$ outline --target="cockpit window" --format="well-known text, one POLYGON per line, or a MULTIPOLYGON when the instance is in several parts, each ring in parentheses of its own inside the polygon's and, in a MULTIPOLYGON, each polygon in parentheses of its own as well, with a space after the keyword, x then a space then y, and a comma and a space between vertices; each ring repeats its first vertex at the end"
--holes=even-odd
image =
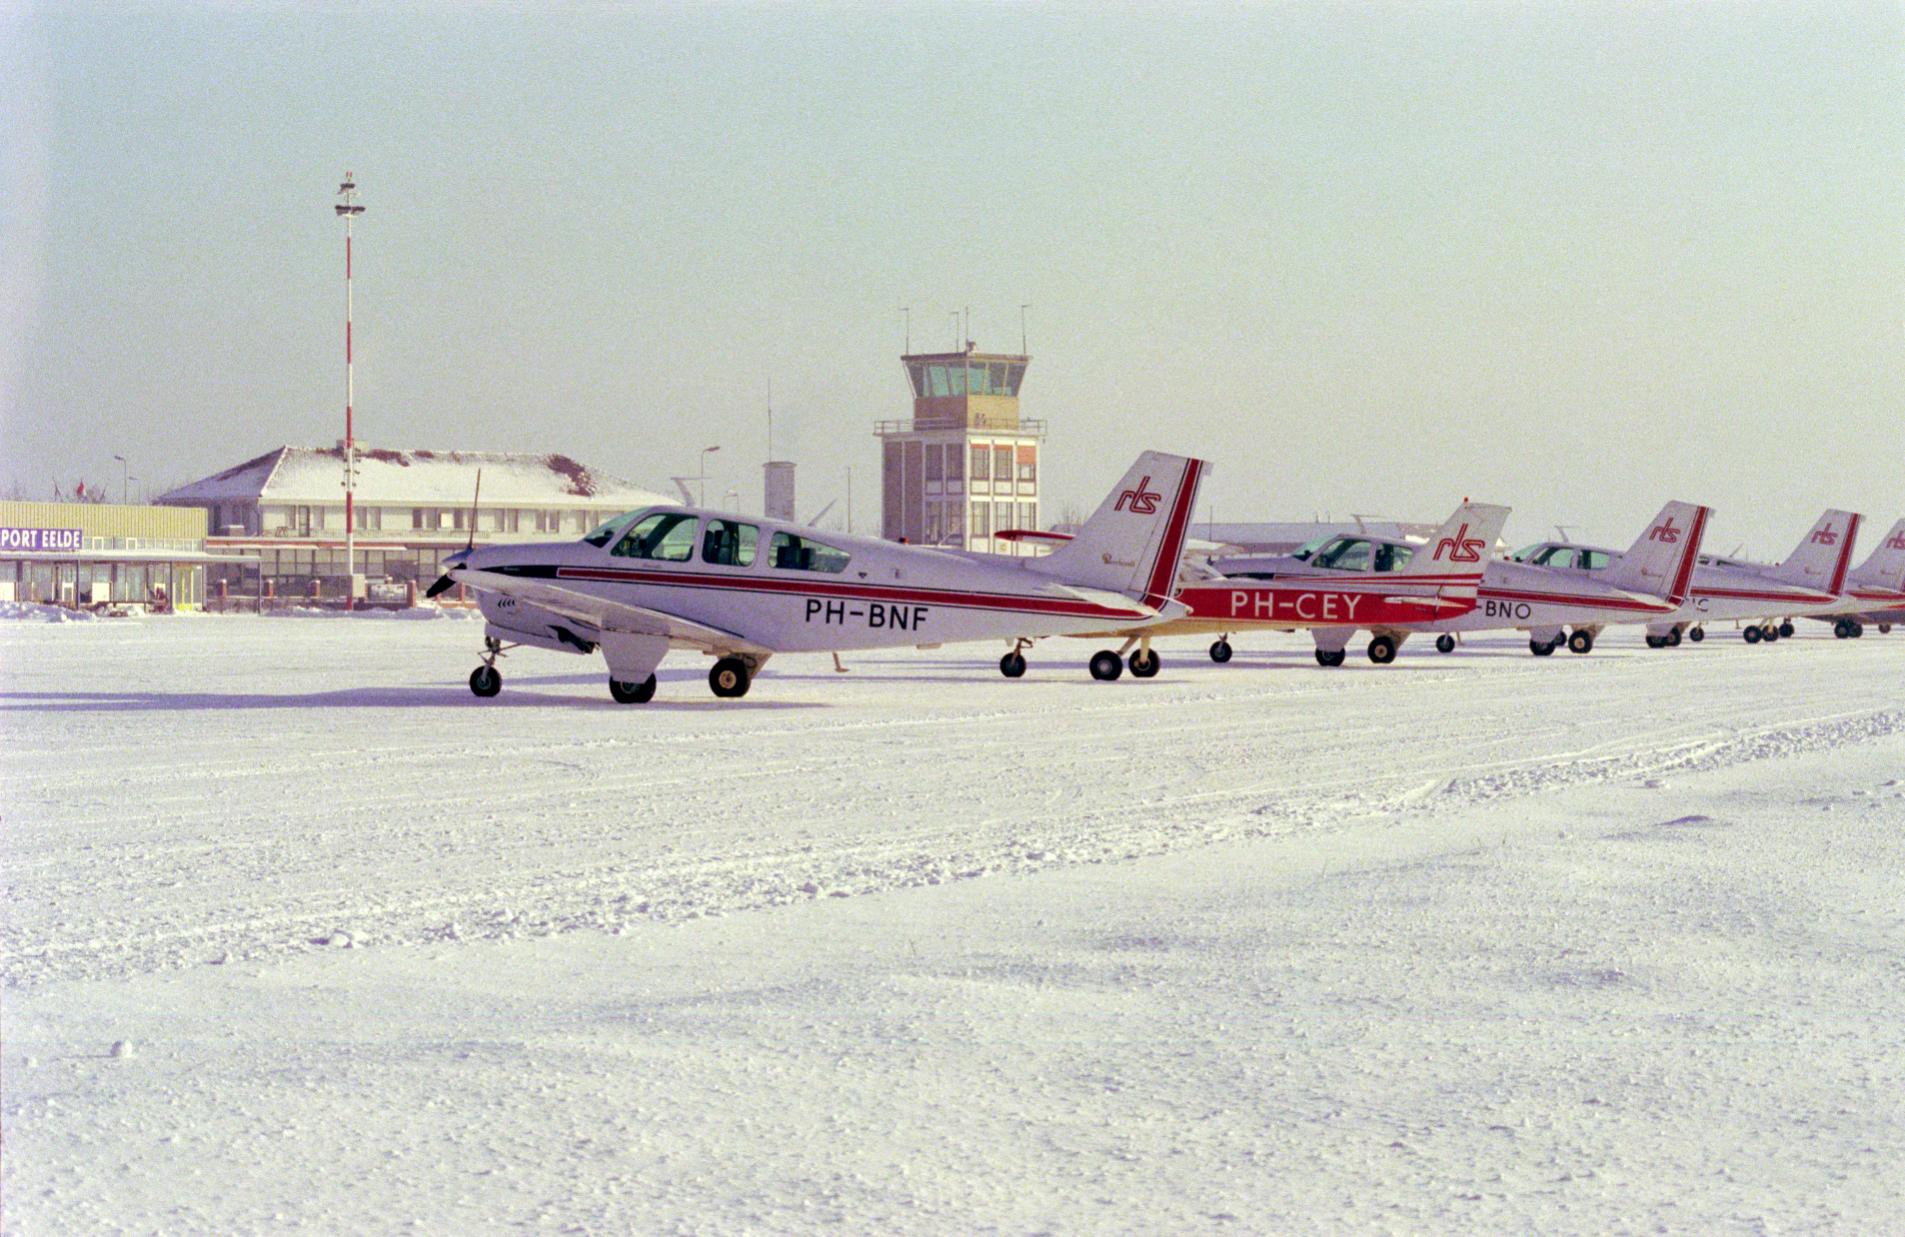
POLYGON ((1329 569, 1361 571, 1370 570, 1372 544, 1365 539, 1345 537, 1318 553, 1313 561, 1316 566, 1329 569))
POLYGON ((582 540, 599 547, 608 545, 639 512, 628 512, 613 517, 585 535, 582 540))
POLYGON ((1546 543, 1532 543, 1508 555, 1512 561, 1532 563, 1536 554, 1543 549, 1546 543))
POLYGON ((1324 534, 1308 541, 1291 553, 1290 557, 1299 560, 1307 561, 1316 553, 1319 548, 1334 538, 1335 534, 1324 534))
POLYGON ((663 512, 648 516, 630 529, 614 547, 612 555, 669 562, 687 562, 692 555, 697 519, 693 515, 663 512))
POLYGON ((1388 543, 1376 543, 1373 562, 1375 572, 1388 572, 1399 571, 1408 565, 1413 556, 1414 548, 1388 543))
POLYGON ((758 535, 757 526, 721 519, 709 519, 703 538, 702 560, 711 564, 744 567, 751 566, 755 560, 758 535))
POLYGON ((1581 554, 1580 566, 1590 570, 1600 570, 1608 567, 1610 559, 1607 552, 1596 550, 1583 550, 1581 554))
POLYGON ((1555 568, 1571 568, 1575 566, 1575 556, 1572 548, 1563 546, 1550 546, 1539 553, 1533 560, 1534 564, 1555 568))
POLYGON ((833 573, 843 572, 851 559, 848 553, 790 533, 775 532, 770 543, 770 561, 772 566, 779 569, 815 571, 833 573))

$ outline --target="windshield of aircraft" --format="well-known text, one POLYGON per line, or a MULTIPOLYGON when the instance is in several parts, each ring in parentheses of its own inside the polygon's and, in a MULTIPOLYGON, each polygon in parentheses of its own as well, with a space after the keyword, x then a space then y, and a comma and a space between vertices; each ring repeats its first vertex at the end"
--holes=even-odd
POLYGON ((582 540, 598 547, 606 546, 634 519, 641 514, 640 510, 623 513, 610 519, 585 535, 582 540))
POLYGON ((1290 554, 1291 558, 1299 560, 1307 560, 1313 556, 1319 548, 1334 538, 1336 534, 1323 534, 1305 543, 1290 554))
POLYGON ((1521 562, 1532 562, 1536 554, 1549 546, 1548 542, 1537 542, 1526 546, 1516 551, 1509 556, 1511 560, 1521 562))
POLYGON ((1327 569, 1354 571, 1367 571, 1370 567, 1372 544, 1365 539, 1345 536, 1337 538, 1316 552, 1313 561, 1315 566, 1327 569))

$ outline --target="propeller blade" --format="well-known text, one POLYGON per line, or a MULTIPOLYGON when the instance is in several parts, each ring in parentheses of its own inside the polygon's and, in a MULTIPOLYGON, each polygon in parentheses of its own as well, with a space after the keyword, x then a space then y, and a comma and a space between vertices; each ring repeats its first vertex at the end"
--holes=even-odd
POLYGON ((455 587, 457 582, 449 575, 445 574, 432 584, 425 593, 426 599, 433 599, 455 587))
POLYGON ((469 533, 465 549, 473 549, 478 512, 478 505, 480 498, 481 468, 479 467, 476 474, 472 505, 469 520, 469 533))

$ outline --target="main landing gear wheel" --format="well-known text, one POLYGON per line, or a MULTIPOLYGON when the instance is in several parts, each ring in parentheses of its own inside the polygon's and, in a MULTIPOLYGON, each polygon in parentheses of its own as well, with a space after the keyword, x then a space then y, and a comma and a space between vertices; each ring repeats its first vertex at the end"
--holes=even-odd
POLYGON ((1529 644, 1531 653, 1538 657, 1546 657, 1553 654, 1559 643, 1559 639, 1552 642, 1541 642, 1531 638, 1529 644))
POLYGON ((1004 677, 1015 679, 1022 677, 1026 671, 1027 665, 1026 659, 1021 653, 1014 651, 1003 656, 999 664, 1000 671, 1004 677))
POLYGON ((474 670, 469 678, 469 686, 472 693, 479 698, 493 698, 500 692, 502 684, 502 676, 493 666, 483 665, 474 670))
POLYGON ((1210 646, 1209 655, 1212 661, 1219 664, 1224 664, 1231 660, 1233 653, 1232 647, 1226 639, 1219 639, 1210 646))
POLYGON ((1396 640, 1383 634, 1372 639, 1366 652, 1371 662, 1378 665, 1387 665, 1393 662, 1397 654, 1396 640))
POLYGON ((1315 656, 1319 665, 1328 668, 1341 667, 1346 661, 1346 650, 1342 649, 1330 650, 1319 648, 1315 652, 1315 656))
POLYGON ((1892 624, 1888 622, 1877 624, 1877 629, 1880 634, 1885 635, 1890 634, 1892 630, 1892 624))
POLYGON ((1757 644, 1763 639, 1760 627, 1748 627, 1742 632, 1742 637, 1745 642, 1749 644, 1757 644))
POLYGON ((1781 623, 1778 628, 1778 635, 1783 638, 1789 638, 1793 636, 1795 632, 1794 624, 1789 620, 1781 623))
POLYGON ((1665 638, 1666 647, 1678 647, 1682 642, 1682 633, 1677 627, 1668 633, 1665 638))
POLYGON ((1852 622, 1851 634, 1853 639, 1861 638, 1865 631, 1864 624, 1855 619, 1852 622))
POLYGON ((1089 663, 1090 674, 1095 680, 1107 682, 1117 680, 1122 675, 1124 663, 1117 653, 1109 650, 1102 650, 1092 656, 1089 663))
POLYGON ((1687 633, 1687 638, 1694 643, 1700 643, 1706 638, 1703 626, 1696 626, 1689 629, 1687 633))
POLYGON ((751 675, 746 663, 737 658, 724 658, 717 661, 711 669, 709 676, 710 687, 714 695, 721 698, 739 698, 746 695, 751 684, 751 675))
POLYGON ((1841 618, 1834 623, 1833 632, 1835 638, 1844 640, 1851 637, 1852 631, 1851 621, 1841 618))
POLYGON ((1572 654, 1585 655, 1591 652, 1594 646, 1594 638, 1593 633, 1583 629, 1577 629, 1570 634, 1567 640, 1567 647, 1572 654))
POLYGON ((1762 642, 1771 643, 1783 638, 1781 628, 1769 625, 1761 630, 1762 642))
POLYGON ((1146 679, 1155 677, 1161 666, 1159 655, 1153 650, 1141 648, 1130 653, 1128 661, 1130 671, 1136 677, 1146 679))
POLYGON ((1458 645, 1455 639, 1451 634, 1442 634, 1436 639, 1434 647, 1441 654, 1452 654, 1458 645))
POLYGON ((656 694, 657 680, 655 675, 651 674, 641 683, 629 683, 610 678, 609 689, 611 696, 616 702, 626 704, 641 704, 650 702, 656 694))
MULTIPOLYGON (((1645 636, 1645 645, 1651 649, 1660 649, 1666 647, 1665 637, 1649 634, 1645 636)), ((1756 635, 1750 638, 1757 640, 1756 635)))

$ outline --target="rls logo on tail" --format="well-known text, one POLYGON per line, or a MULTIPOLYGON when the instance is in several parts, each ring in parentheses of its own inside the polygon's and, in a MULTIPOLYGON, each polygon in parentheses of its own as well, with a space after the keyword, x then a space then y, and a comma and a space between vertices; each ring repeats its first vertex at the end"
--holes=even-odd
POLYGON ((1663 524, 1653 527, 1648 535, 1650 540, 1670 545, 1678 543, 1682 530, 1675 527, 1671 515, 1663 524))
POLYGON ((1162 495, 1147 489, 1150 478, 1148 474, 1142 477, 1138 486, 1120 493, 1114 507, 1115 512, 1129 510, 1133 514, 1154 515, 1162 495))
POLYGON ((1833 529, 1831 525, 1827 525, 1814 533, 1810 539, 1811 543, 1828 546, 1835 545, 1838 539, 1838 535, 1833 529))
POLYGON ((1469 524, 1463 522, 1454 536, 1443 538, 1437 545, 1431 561, 1441 561, 1445 556, 1449 562, 1475 563, 1481 561, 1481 551, 1486 543, 1481 539, 1468 537, 1469 524))
POLYGON ((1888 548, 1895 550, 1905 551, 1905 530, 1902 530, 1892 537, 1886 544, 1888 548))

